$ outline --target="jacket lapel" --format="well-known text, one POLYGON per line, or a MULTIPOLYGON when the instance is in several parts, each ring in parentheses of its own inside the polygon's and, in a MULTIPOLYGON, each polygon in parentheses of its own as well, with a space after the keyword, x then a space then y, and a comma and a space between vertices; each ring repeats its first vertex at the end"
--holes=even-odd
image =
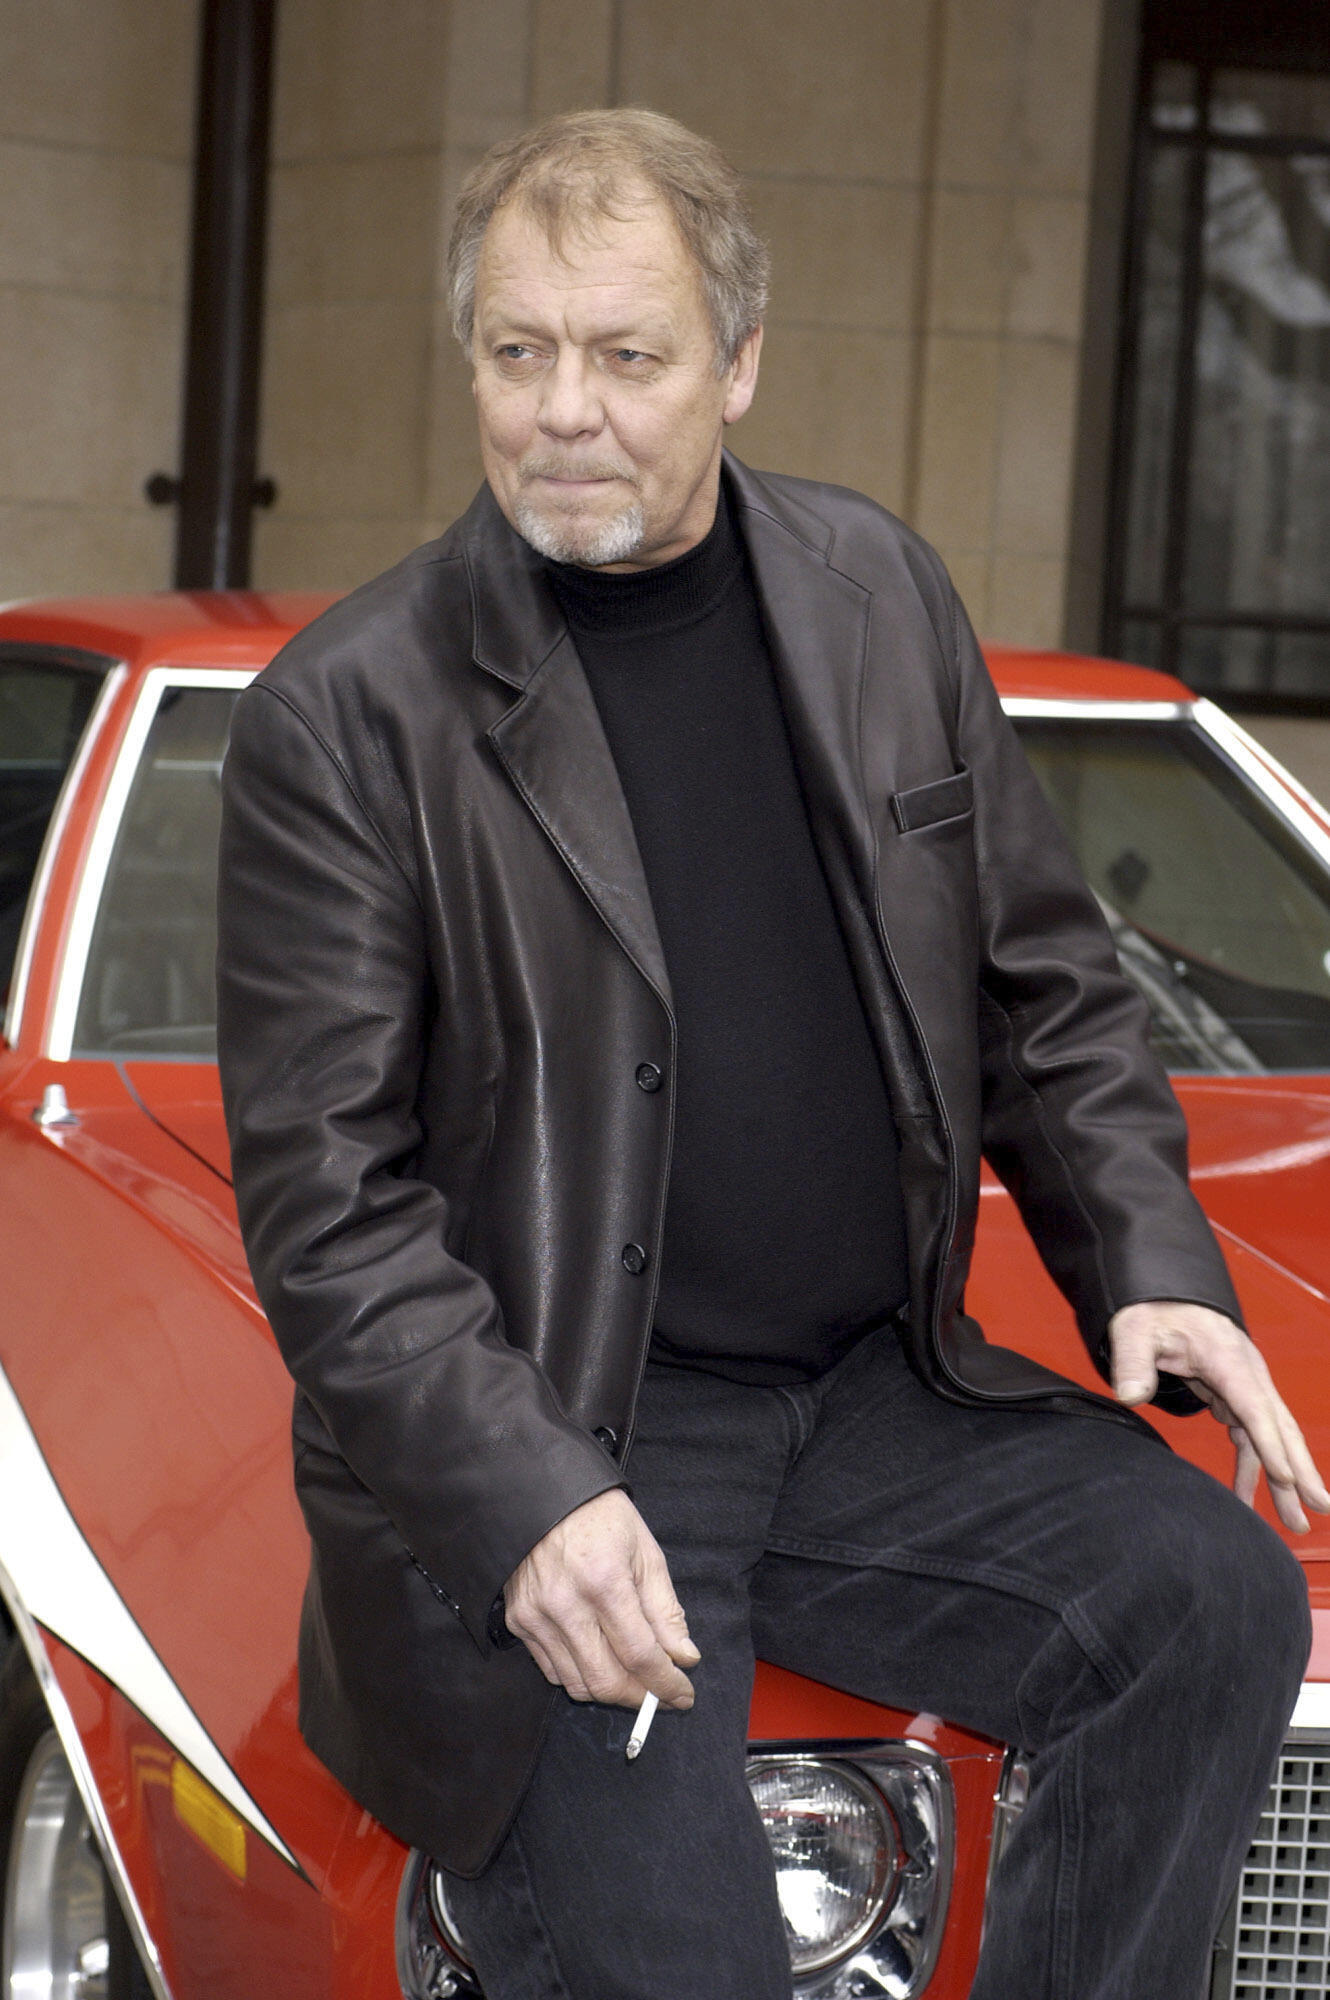
POLYGON ((831 531, 825 522, 791 504, 728 455, 726 462, 741 508, 740 523, 751 559, 790 732, 815 827, 825 833, 829 824, 848 859, 868 909, 874 907, 875 842, 865 786, 860 719, 863 677, 866 670, 871 594, 831 565, 831 531))
POLYGON ((469 511, 463 543, 472 585, 477 665, 519 691, 518 699, 487 732, 498 758, 518 792, 605 923, 668 1008, 671 1004, 668 974, 631 819, 591 690, 559 609, 543 577, 540 558, 511 530, 486 488, 469 511))

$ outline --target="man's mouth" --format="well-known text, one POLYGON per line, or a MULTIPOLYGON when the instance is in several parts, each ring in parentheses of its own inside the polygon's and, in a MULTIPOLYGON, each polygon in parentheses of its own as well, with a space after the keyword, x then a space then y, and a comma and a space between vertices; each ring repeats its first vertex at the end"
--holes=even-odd
POLYGON ((600 486, 612 483, 633 484, 631 474, 619 468, 599 465, 580 467, 537 463, 523 468, 523 482, 529 486, 538 483, 571 494, 590 492, 600 486))

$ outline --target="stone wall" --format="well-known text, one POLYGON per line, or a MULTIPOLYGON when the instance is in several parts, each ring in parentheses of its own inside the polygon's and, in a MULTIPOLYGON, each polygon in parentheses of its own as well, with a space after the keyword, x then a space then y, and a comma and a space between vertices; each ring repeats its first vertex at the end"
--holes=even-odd
MULTIPOLYGON (((647 103, 710 132, 743 169, 775 258, 774 296, 758 400, 732 441, 751 462, 863 487, 938 542, 984 632, 1017 643, 1093 638, 1111 385, 1111 306, 1131 73, 1131 8, 1097 0, 608 0, 280 0, 260 468, 278 481, 278 506, 256 518, 255 580, 262 585, 352 584, 441 527, 465 505, 480 478, 466 368, 446 326, 441 287, 447 221, 458 180, 485 147, 551 111, 596 103, 647 103), (1087 314, 1087 276, 1102 294, 1087 314)), ((0 67, 0 370, 8 408, 0 432, 0 592, 166 582, 171 520, 141 502, 142 477, 175 464, 197 5, 187 0, 0 0, 7 59, 0 67)))
POLYGON ((0 556, 0 598, 42 593, 156 587, 168 580, 173 517, 145 504, 141 486, 151 471, 176 468, 187 257, 197 9, 191 0, 0 0, 0 556))
MULTIPOLYGON (((328 202, 308 226, 335 234, 343 271, 365 270, 396 317, 362 299, 339 328, 329 306, 291 298, 295 253, 275 228, 266 464, 283 485, 283 510, 261 530, 265 577, 348 581, 393 540, 390 497, 406 543, 410 496, 421 494, 420 523, 439 527, 464 506, 480 477, 464 366, 452 346, 442 311, 442 239, 456 181, 485 147, 543 114, 590 103, 649 103, 717 137, 747 177, 776 271, 759 398, 732 441, 750 461, 861 487, 902 513, 942 548, 982 629, 1013 642, 1058 643, 1066 624, 1077 436, 1096 419, 1082 408, 1083 325, 1101 72, 1101 0, 745 0, 453 0, 437 44, 423 30, 443 16, 425 0, 287 0, 283 69, 291 71, 301 41, 320 41, 325 70, 279 86, 278 215, 290 209, 299 146, 293 104, 317 88, 336 102, 327 64, 355 66, 356 116, 381 167, 400 111, 392 80, 413 30, 415 59, 403 99, 421 146, 392 215, 377 206, 389 184, 361 175, 361 212, 328 202), (416 256, 427 222, 428 90, 438 89, 432 322, 424 333, 416 256), (424 401, 425 477, 403 423, 424 401), (339 350, 306 361, 297 326, 339 350), (373 315, 392 352, 359 352, 373 315), (371 51, 360 49, 355 20, 378 23, 371 51), (386 503, 372 522, 369 495, 386 503)), ((1102 406, 1112 379, 1097 355, 1094 376, 1102 406)), ((1117 37, 1115 62, 1130 69, 1130 41, 1117 37)))

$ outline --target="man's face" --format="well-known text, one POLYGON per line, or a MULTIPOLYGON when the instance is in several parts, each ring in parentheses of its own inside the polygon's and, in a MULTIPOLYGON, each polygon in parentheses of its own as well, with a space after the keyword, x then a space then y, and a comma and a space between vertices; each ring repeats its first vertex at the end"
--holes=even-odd
POLYGON ((723 427, 746 411, 756 382, 760 329, 720 377, 716 372, 716 347, 696 268, 665 205, 645 195, 624 220, 604 217, 556 251, 520 203, 501 207, 486 230, 477 271, 473 381, 486 477, 506 518, 535 548, 554 560, 632 571, 670 561, 704 538, 715 517, 723 427))

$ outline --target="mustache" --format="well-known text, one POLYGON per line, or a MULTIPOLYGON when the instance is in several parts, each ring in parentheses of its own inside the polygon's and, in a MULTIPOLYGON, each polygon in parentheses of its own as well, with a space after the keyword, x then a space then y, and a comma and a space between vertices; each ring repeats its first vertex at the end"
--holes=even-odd
POLYGON ((636 475, 633 466, 607 460, 575 461, 554 454, 532 455, 522 460, 520 470, 523 479, 546 478, 577 480, 605 480, 616 479, 636 486, 636 475))

